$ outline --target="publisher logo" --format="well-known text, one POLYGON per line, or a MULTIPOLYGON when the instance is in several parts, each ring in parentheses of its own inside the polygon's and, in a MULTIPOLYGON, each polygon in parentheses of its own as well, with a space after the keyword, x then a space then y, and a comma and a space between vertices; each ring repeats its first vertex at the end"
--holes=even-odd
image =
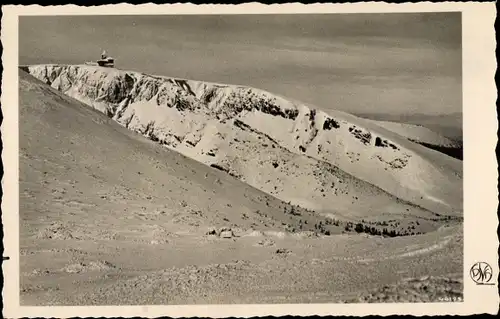
POLYGON ((471 267, 470 272, 471 279, 478 285, 494 285, 492 281, 493 277, 493 271, 491 267, 488 263, 484 262, 477 262, 471 267))

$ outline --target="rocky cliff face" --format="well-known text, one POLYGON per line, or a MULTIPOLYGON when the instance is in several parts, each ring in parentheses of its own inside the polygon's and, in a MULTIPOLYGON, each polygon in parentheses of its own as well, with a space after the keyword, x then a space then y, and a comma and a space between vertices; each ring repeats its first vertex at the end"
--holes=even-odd
POLYGON ((462 214, 462 169, 461 162, 407 140, 407 138, 383 128, 372 121, 364 120, 342 112, 324 112, 258 89, 157 76, 100 67, 73 65, 34 65, 23 68, 30 74, 70 96, 103 112, 120 124, 153 140, 199 161, 228 173, 283 200, 314 209, 346 215, 374 216, 378 214, 409 212, 418 205, 441 214, 462 214))

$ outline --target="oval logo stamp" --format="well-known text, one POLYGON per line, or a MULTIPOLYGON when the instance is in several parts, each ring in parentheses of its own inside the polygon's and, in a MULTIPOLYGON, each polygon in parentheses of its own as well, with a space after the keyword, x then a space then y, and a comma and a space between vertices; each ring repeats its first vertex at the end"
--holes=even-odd
POLYGON ((491 267, 488 263, 484 262, 477 262, 471 267, 470 272, 470 276, 471 278, 476 284, 481 285, 494 285, 491 281, 493 277, 493 271, 491 267))

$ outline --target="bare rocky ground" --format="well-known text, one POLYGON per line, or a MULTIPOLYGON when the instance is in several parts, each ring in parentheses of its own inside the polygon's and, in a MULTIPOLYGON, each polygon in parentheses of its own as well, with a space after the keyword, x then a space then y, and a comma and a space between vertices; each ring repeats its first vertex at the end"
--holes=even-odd
POLYGON ((363 294, 355 299, 350 300, 347 302, 362 302, 369 303, 392 302, 459 302, 463 301, 463 284, 462 277, 457 275, 451 277, 442 277, 426 276, 418 278, 409 278, 395 284, 390 285, 386 285, 382 288, 374 289, 369 292, 363 294))
MULTIPOLYGON (((61 94, 21 71, 20 76, 20 244, 21 305, 111 305, 156 304, 357 302, 404 301, 436 301, 461 295, 462 258, 463 239, 461 223, 450 221, 422 235, 389 238, 351 232, 343 234, 341 230, 326 236, 308 230, 289 232, 290 226, 298 229, 299 221, 283 211, 290 211, 291 206, 232 177, 156 144, 114 123, 105 116, 61 94), (222 227, 230 228, 231 232, 217 233, 222 227)), ((311 212, 304 212, 309 220, 308 227, 324 219, 311 212)))
POLYGON ((461 259, 457 257, 461 242, 456 229, 449 229, 415 238, 395 239, 372 238, 356 235, 341 235, 309 239, 292 236, 246 236, 230 239, 212 238, 201 235, 179 235, 168 244, 158 245, 137 242, 130 237, 119 240, 74 241, 46 240, 43 245, 24 248, 22 260, 22 304, 55 305, 183 304, 226 303, 288 303, 329 302, 436 301, 447 296, 462 296, 462 283, 452 277, 460 277, 461 259), (264 238, 271 239, 276 243, 271 246, 259 245, 264 238), (429 274, 446 278, 440 279, 419 280, 429 274), (417 278, 414 282, 408 278, 417 278))

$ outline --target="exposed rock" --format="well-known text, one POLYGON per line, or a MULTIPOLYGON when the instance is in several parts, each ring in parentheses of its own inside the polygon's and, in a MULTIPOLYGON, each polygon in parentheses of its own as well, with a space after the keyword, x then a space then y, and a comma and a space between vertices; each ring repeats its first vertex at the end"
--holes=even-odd
POLYGON ((37 234, 37 238, 40 239, 53 239, 62 240, 75 239, 70 230, 65 226, 61 224, 57 223, 53 223, 48 227, 43 229, 37 234))
POLYGON ((259 241, 257 244, 260 246, 268 247, 273 246, 275 245, 275 241, 271 239, 267 238, 264 239, 259 241))
POLYGON ((287 255, 291 253, 291 251, 285 248, 281 248, 277 249, 275 253, 279 255, 287 255))
POLYGON ((234 237, 234 233, 232 229, 228 227, 221 227, 218 231, 218 236, 221 238, 230 238, 234 237))
POLYGON ((206 234, 207 235, 217 235, 217 232, 215 227, 210 227, 206 234))
POLYGON ((229 230, 230 231, 224 231, 220 232, 219 237, 222 238, 230 238, 234 237, 234 236, 233 232, 229 230))
POLYGON ((326 118, 323 124, 323 130, 331 130, 333 128, 340 128, 340 124, 335 120, 331 118, 326 118))

